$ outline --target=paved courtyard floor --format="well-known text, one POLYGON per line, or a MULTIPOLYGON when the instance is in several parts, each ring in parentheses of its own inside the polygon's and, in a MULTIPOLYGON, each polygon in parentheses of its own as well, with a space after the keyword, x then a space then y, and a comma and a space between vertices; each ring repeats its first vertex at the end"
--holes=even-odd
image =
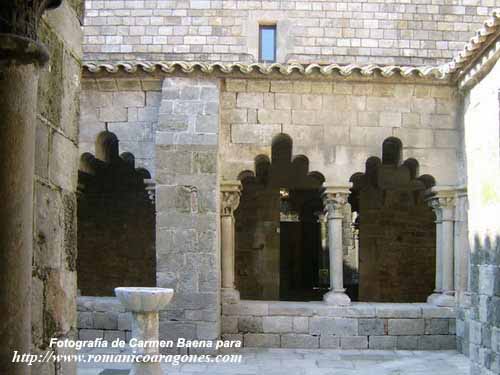
MULTIPOLYGON (((177 366, 163 365, 164 374, 175 375, 303 375, 469 375, 469 363, 467 358, 454 351, 417 351, 339 350, 297 349, 242 349, 236 354, 242 354, 242 362, 238 364, 185 364, 177 366)), ((78 375, 127 375, 131 365, 119 364, 79 364, 78 375)))

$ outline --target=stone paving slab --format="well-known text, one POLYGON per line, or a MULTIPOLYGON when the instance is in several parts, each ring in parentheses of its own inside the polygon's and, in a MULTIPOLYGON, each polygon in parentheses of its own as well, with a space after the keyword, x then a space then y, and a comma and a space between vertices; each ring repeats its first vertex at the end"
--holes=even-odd
MULTIPOLYGON (((454 351, 415 351, 353 350, 259 349, 242 349, 239 353, 244 357, 241 364, 184 364, 179 366, 163 365, 164 374, 173 375, 308 375, 425 375, 429 374, 438 375, 469 375, 469 362, 466 357, 454 351)), ((130 365, 120 364, 79 364, 78 375, 126 375, 130 365)))

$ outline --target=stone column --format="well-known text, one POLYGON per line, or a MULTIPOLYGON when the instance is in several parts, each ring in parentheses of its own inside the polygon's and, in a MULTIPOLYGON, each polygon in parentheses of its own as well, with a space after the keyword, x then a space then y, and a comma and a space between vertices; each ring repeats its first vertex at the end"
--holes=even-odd
POLYGON ((343 286, 343 250, 342 231, 343 209, 348 200, 349 190, 346 188, 327 188, 323 196, 323 200, 328 223, 328 239, 329 249, 330 271, 330 291, 324 295, 324 300, 327 304, 336 305, 350 305, 350 298, 345 294, 345 290, 343 286))
POLYGON ((39 0, 29 1, 5 0, 0 7, 0 77, 0 210, 2 218, 0 224, 0 317, 0 374, 25 375, 32 373, 29 366, 11 363, 13 352, 28 353, 31 348, 31 287, 32 271, 34 154, 37 101, 38 69, 48 60, 49 55, 45 47, 37 41, 37 26, 41 15, 46 9, 60 6, 61 0, 39 0))
POLYGON ((234 212, 239 205, 241 192, 241 183, 238 181, 226 181, 221 184, 221 255, 222 277, 222 299, 223 303, 236 303, 241 299, 238 291, 235 287, 235 223, 234 212))
POLYGON ((460 293, 462 295, 468 293, 469 289, 468 287, 470 256, 470 250, 468 237, 467 218, 468 204, 467 191, 466 187, 457 188, 457 194, 455 216, 455 227, 454 232, 455 238, 454 242, 455 248, 455 291, 460 293))
POLYGON ((434 212, 436 218, 435 222, 436 226, 436 254, 435 277, 435 288, 433 293, 427 298, 427 302, 433 304, 436 298, 440 297, 442 292, 442 247, 441 243, 442 227, 441 209, 439 207, 439 203, 437 199, 430 199, 428 202, 434 212))
POLYGON ((454 270, 455 265, 454 252, 454 228, 455 206, 455 191, 448 190, 440 191, 432 189, 437 193, 428 200, 436 215, 436 288, 434 293, 428 298, 427 302, 439 306, 455 306, 455 293, 454 270))
MULTIPOLYGON (((318 222, 320 226, 320 231, 321 247, 319 259, 319 269, 322 270, 327 268, 328 264, 327 256, 328 246, 328 232, 326 214, 322 211, 315 213, 318 222)), ((318 278, 320 286, 325 285, 323 282, 326 278, 322 277, 322 274, 319 274, 318 278)))

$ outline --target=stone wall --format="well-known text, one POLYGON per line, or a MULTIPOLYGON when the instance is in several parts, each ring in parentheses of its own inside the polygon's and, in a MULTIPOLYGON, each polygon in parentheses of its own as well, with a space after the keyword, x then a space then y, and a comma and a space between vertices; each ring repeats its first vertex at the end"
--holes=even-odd
MULTIPOLYGON (((78 134, 79 98, 82 53, 81 48, 82 34, 79 19, 82 15, 82 1, 66 1, 57 9, 46 13, 40 24, 40 38, 50 50, 50 61, 41 72, 39 81, 36 138, 34 189, 34 239, 32 301, 32 354, 38 354, 47 349, 50 338, 76 338, 76 332, 76 194, 78 159, 78 134)), ((34 363, 32 369, 32 374, 71 374, 76 372, 75 364, 67 363, 56 364, 50 363, 34 363)), ((64 349, 56 349, 61 353, 64 349)))
POLYGON ((467 165, 467 187, 469 206, 468 219, 469 239, 471 246, 470 284, 471 304, 460 317, 463 321, 461 329, 462 342, 463 346, 469 344, 468 353, 472 362, 472 374, 495 374, 500 372, 500 257, 499 253, 500 233, 500 223, 498 219, 498 212, 500 208, 500 176, 499 172, 500 158, 499 140, 500 136, 500 105, 499 101, 500 83, 500 62, 497 61, 487 76, 466 93, 464 111, 465 147, 467 165))
POLYGON ((456 89, 448 86, 398 81, 377 81, 355 82, 348 80, 341 81, 241 79, 225 79, 222 97, 221 112, 221 144, 220 148, 222 177, 226 180, 236 180, 242 171, 254 171, 256 155, 271 156, 271 141, 276 134, 286 133, 293 139, 293 155, 305 155, 309 161, 309 171, 317 171, 325 177, 325 185, 346 186, 353 174, 364 171, 367 158, 375 156, 382 159, 382 142, 393 135, 403 142, 402 161, 412 157, 419 162, 419 175, 430 174, 435 177, 437 185, 453 185, 457 183, 457 151, 459 147, 459 133, 457 117, 459 102, 456 89))
POLYGON ((107 0, 86 0, 85 57, 91 60, 181 60, 254 62, 258 55, 258 23, 277 23, 278 47, 278 62, 312 62, 404 64, 434 64, 448 61, 474 33, 495 7, 500 6, 500 0, 471 0, 437 1, 425 0, 416 2, 383 0, 376 2, 320 0, 316 1, 190 0, 149 1, 107 0))
POLYGON ((157 286, 175 289, 174 298, 165 311, 160 313, 160 337, 172 339, 179 337, 205 339, 216 339, 220 334, 220 281, 219 196, 218 147, 220 89, 218 80, 202 78, 187 78, 173 77, 164 79, 156 138, 156 220, 157 286))
POLYGON ((318 348, 331 349, 433 350, 450 350, 456 348, 455 329, 455 311, 451 308, 440 308, 425 304, 383 304, 355 303, 348 307, 333 307, 317 302, 280 302, 242 301, 237 304, 223 304, 222 329, 224 339, 241 340, 245 347, 301 348, 310 349, 318 348))
POLYGON ((111 297, 78 297, 77 302, 77 311, 78 317, 77 321, 78 335, 78 340, 92 340, 99 338, 110 342, 118 338, 127 341, 131 338, 132 320, 131 313, 125 311, 124 307, 117 298, 111 297))
POLYGON ((136 167, 142 167, 148 170, 154 178, 155 173, 154 152, 154 140, 158 117, 158 113, 161 97, 161 80, 157 79, 102 79, 97 81, 85 79, 82 83, 83 90, 81 96, 81 102, 80 137, 79 142, 80 154, 86 152, 95 153, 94 146, 98 134, 106 130, 115 133, 120 142, 120 152, 131 152, 135 158, 136 167))

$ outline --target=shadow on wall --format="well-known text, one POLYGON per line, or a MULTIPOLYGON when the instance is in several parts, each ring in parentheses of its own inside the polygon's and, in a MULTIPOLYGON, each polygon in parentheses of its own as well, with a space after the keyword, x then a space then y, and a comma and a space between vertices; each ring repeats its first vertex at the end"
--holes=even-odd
POLYGON ((151 176, 147 170, 135 167, 135 157, 130 153, 119 154, 119 142, 114 133, 103 132, 98 135, 96 142, 96 156, 86 153, 81 156, 78 177, 78 255, 77 264, 78 288, 82 295, 95 296, 113 296, 115 286, 156 286, 155 223, 155 207, 149 197, 146 182, 151 176))
POLYGON ((436 243, 435 224, 435 215, 424 200, 424 192, 435 184, 434 178, 428 174, 418 177, 418 160, 408 159, 401 164, 402 144, 399 139, 391 137, 385 140, 383 144, 382 160, 376 157, 369 158, 366 162, 365 173, 355 173, 351 178, 353 186, 349 200, 353 211, 358 213, 356 225, 359 229, 359 300, 378 302, 424 302, 434 288, 436 243))

